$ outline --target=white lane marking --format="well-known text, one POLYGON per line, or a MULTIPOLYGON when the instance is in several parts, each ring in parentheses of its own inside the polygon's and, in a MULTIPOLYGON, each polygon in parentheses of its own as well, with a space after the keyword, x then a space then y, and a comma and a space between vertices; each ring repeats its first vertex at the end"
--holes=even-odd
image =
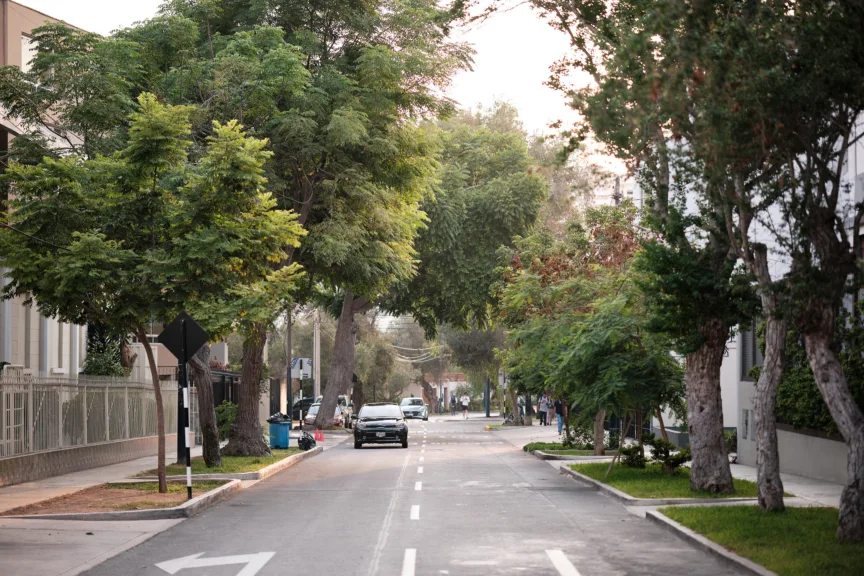
POLYGON ((416 549, 409 548, 405 550, 402 569, 401 576, 415 576, 416 553, 416 549))
POLYGON ((419 520, 420 509, 420 505, 412 505, 410 513, 410 519, 413 520, 419 520))
POLYGON ((580 576, 580 574, 563 552, 564 551, 560 550, 546 550, 546 553, 553 565, 558 571, 561 576, 580 576))
POLYGON ((420 466, 417 471, 418 474, 422 474, 423 472, 423 468, 424 467, 420 466))
POLYGON ((425 453, 425 448, 421 448, 421 453, 425 453))
POLYGON ((421 491, 422 489, 422 482, 418 481, 416 482, 415 483, 415 491, 421 491))
POLYGON ((156 564, 158 568, 172 575, 186 568, 194 568, 246 564, 237 576, 255 576, 275 554, 275 552, 261 552, 256 554, 201 558, 203 553, 196 554, 156 564))
POLYGON ((419 462, 423 462, 424 461, 424 457, 422 456, 419 457, 419 462))
POLYGON ((398 488, 401 487, 411 456, 406 454, 401 471, 391 498, 384 521, 381 527, 374 551, 368 574, 371 576, 378 576, 379 570, 380 558, 387 539, 392 521, 392 517, 395 510, 396 502, 399 492, 398 488))

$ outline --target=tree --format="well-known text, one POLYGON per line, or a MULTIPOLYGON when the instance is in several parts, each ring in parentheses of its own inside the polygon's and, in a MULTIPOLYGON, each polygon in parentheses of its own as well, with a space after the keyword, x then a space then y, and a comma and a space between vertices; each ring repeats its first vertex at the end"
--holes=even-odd
POLYGON ((731 328, 748 319, 754 311, 754 300, 748 277, 738 272, 723 218, 724 203, 712 196, 694 206, 686 204, 687 184, 707 180, 703 164, 688 161, 685 147, 673 144, 680 134, 666 102, 659 98, 663 92, 662 71, 679 65, 673 54, 661 50, 666 37, 655 38, 651 20, 666 13, 642 2, 620 2, 606 10, 605 4, 593 1, 566 2, 538 0, 533 2, 556 28, 569 35, 572 51, 554 68, 552 84, 568 94, 573 106, 585 120, 571 135, 576 145, 589 131, 612 152, 639 170, 640 184, 648 196, 646 222, 660 236, 649 240, 640 261, 647 306, 652 309, 653 329, 669 333, 677 350, 685 356, 688 421, 693 459, 690 478, 692 489, 725 492, 734 492, 725 446, 719 378, 725 343, 731 328), (584 88, 571 88, 564 77, 572 67, 589 73, 596 83, 584 88))
POLYGON ((116 334, 102 324, 91 323, 87 328, 86 355, 83 372, 88 375, 107 376, 126 376, 127 373, 121 362, 120 350, 123 337, 116 334))
POLYGON ((262 165, 266 157, 265 142, 249 138, 238 124, 216 125, 201 158, 189 163, 189 107, 160 105, 152 94, 141 94, 138 109, 131 117, 128 146, 112 157, 46 159, 35 167, 11 163, 5 176, 17 191, 6 226, 0 234, 0 249, 10 269, 10 282, 3 293, 6 298, 22 295, 36 300, 43 314, 76 324, 98 322, 120 334, 134 333, 145 348, 157 405, 160 492, 167 491, 164 472, 165 436, 159 376, 145 326, 153 319, 166 321, 185 308, 206 322, 239 310, 232 318, 254 313, 256 282, 279 282, 285 290, 292 276, 260 278, 268 261, 284 256, 283 245, 297 243, 301 232, 292 213, 273 210, 274 200, 263 192, 262 165), (228 285, 238 292, 232 301, 221 300, 228 285))

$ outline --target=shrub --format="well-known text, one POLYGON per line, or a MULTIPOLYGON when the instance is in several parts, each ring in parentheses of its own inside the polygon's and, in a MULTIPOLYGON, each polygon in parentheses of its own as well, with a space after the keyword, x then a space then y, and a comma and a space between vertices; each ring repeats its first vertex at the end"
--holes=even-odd
POLYGON ((725 437, 727 450, 727 454, 737 453, 737 428, 725 431, 724 433, 725 437))
POLYGON ((617 450, 620 444, 620 429, 614 429, 609 431, 606 440, 606 449, 613 450, 617 450))
POLYGON ((646 468, 646 460, 641 448, 637 445, 627 446, 621 447, 619 451, 621 462, 623 466, 631 468, 646 468))
POLYGON ((215 410, 219 436, 220 440, 226 440, 230 430, 233 425, 237 415, 237 405, 227 400, 224 400, 215 410))
POLYGON ((661 438, 656 438, 653 432, 642 436, 643 443, 651 447, 652 460, 659 463, 663 469, 668 474, 675 474, 681 466, 692 459, 691 452, 684 447, 676 452, 677 446, 661 438))

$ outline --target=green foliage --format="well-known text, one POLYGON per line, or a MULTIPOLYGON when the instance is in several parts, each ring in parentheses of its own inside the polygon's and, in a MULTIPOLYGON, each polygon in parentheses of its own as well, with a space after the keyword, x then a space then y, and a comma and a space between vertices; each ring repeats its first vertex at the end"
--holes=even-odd
POLYGON ((610 430, 606 436, 606 443, 605 448, 608 450, 618 450, 620 443, 620 438, 621 434, 619 429, 615 428, 617 429, 610 430))
POLYGON ((647 463, 641 446, 635 445, 626 445, 619 448, 620 457, 620 461, 623 466, 629 468, 645 468, 647 463))
POLYGON ((90 324, 87 328, 86 354, 83 373, 88 375, 121 377, 128 375, 121 363, 121 353, 120 348, 123 338, 101 324, 90 324))
POLYGON ((726 444, 727 454, 737 454, 738 450, 738 443, 737 428, 732 429, 724 431, 724 433, 726 444))
MULTIPOLYGON (((659 465, 651 464, 643 468, 633 468, 621 466, 613 467, 607 478, 605 475, 610 464, 601 462, 569 465, 571 469, 614 487, 636 498, 718 498, 743 497, 754 498, 758 495, 756 483, 745 480, 733 479, 735 493, 719 493, 708 491, 693 491, 690 487, 690 468, 683 467, 678 474, 666 474, 659 465)), ((760 510, 755 505, 753 510, 760 510)))
POLYGON ((236 419, 238 406, 228 400, 223 400, 223 402, 215 408, 218 433, 220 440, 226 440, 236 419))
POLYGON ((679 448, 672 443, 656 437, 653 433, 649 433, 642 436, 643 443, 651 447, 652 461, 660 464, 664 472, 668 474, 676 474, 684 464, 692 459, 692 456, 687 448, 679 448))

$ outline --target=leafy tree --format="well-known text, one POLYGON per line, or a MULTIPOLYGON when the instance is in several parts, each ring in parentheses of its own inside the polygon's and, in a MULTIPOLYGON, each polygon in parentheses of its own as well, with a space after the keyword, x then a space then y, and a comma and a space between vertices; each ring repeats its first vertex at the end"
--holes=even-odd
POLYGON ((89 375, 122 377, 128 375, 122 364, 120 351, 123 338, 101 324, 91 324, 87 326, 86 354, 83 373, 89 375))
POLYGON ((200 160, 189 162, 189 107, 160 105, 152 94, 141 94, 137 111, 131 116, 128 145, 114 156, 47 158, 35 167, 11 163, 5 176, 17 191, 5 227, 0 234, 0 249, 10 269, 10 282, 4 290, 4 298, 22 295, 35 298, 42 313, 72 323, 100 323, 119 334, 134 333, 145 348, 157 404, 160 491, 166 491, 164 468, 164 422, 158 373, 145 326, 152 320, 168 321, 184 307, 208 325, 217 326, 233 318, 256 315, 257 295, 271 284, 279 284, 279 291, 289 290, 294 270, 281 276, 265 275, 269 261, 284 257, 283 246, 297 244, 301 233, 293 213, 273 210, 274 201, 263 190, 262 166, 266 158, 265 142, 249 138, 237 123, 215 124, 200 160), (233 299, 225 300, 226 286, 232 287, 233 299))

